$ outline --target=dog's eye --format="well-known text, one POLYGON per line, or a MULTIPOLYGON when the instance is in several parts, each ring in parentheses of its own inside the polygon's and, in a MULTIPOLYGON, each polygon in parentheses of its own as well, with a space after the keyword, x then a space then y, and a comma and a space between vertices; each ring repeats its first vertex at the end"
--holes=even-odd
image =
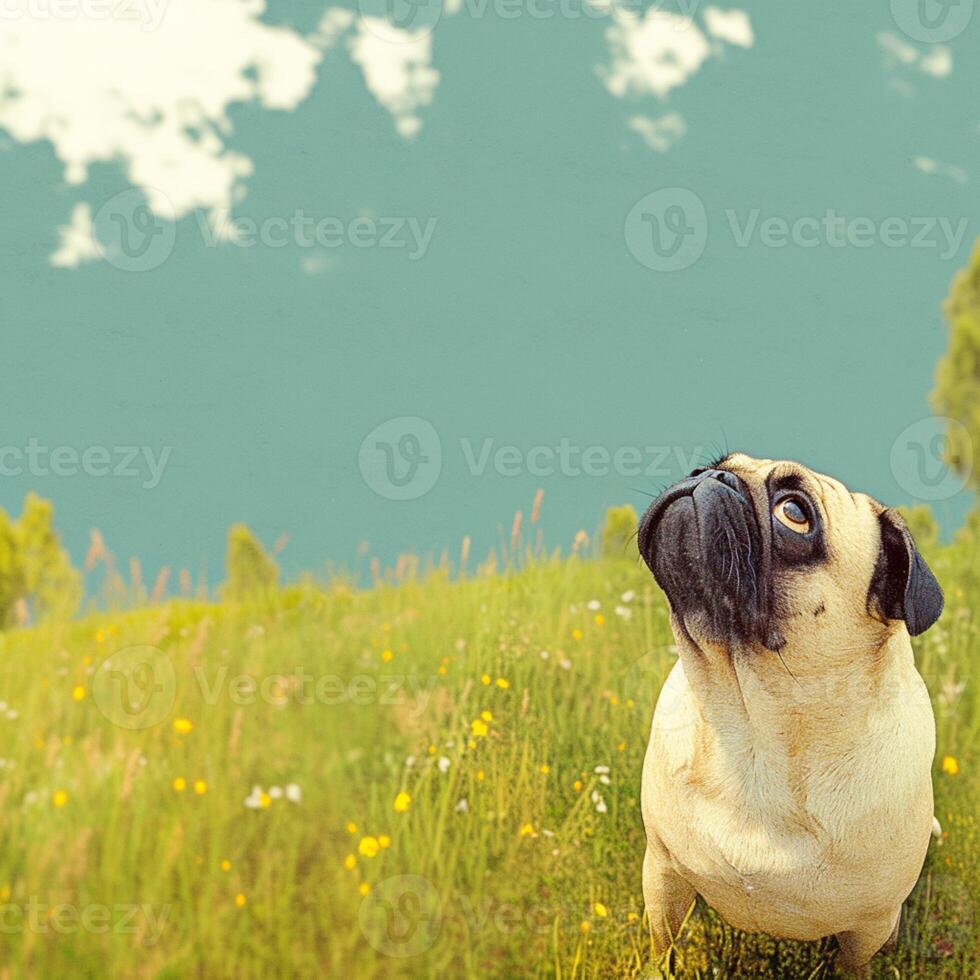
POLYGON ((793 497, 786 497, 778 502, 773 511, 776 518, 785 526, 797 533, 806 534, 810 529, 810 523, 805 506, 799 498, 793 497))

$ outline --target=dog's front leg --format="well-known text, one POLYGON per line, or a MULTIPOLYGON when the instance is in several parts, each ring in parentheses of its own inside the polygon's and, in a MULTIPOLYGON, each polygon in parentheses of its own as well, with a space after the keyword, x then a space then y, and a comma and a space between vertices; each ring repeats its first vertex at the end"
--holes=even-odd
POLYGON ((645 907, 655 954, 658 958, 665 952, 676 937, 687 914, 696 896, 696 891, 670 867, 667 853, 659 841, 648 840, 643 863, 642 879, 645 907))
POLYGON ((886 917, 870 920, 857 929, 841 933, 837 935, 840 951, 837 964, 845 974, 858 978, 871 977, 870 961, 877 952, 885 947, 891 948, 896 945, 901 912, 901 905, 895 912, 886 917))

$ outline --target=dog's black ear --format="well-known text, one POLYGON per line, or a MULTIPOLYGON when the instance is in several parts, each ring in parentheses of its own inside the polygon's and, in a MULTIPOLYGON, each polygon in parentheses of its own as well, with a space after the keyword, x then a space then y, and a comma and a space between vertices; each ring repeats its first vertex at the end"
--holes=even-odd
POLYGON ((879 515, 881 538, 880 549, 869 592, 869 599, 874 601, 882 615, 889 619, 904 619, 910 635, 916 636, 924 632, 936 622, 943 610, 944 598, 941 587, 919 552, 903 518, 894 509, 885 509, 879 515))

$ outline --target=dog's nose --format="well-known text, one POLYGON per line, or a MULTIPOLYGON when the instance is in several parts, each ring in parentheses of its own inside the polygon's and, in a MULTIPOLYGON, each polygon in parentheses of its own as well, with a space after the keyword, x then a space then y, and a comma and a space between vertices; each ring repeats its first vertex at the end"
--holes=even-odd
POLYGON ((741 492, 741 486, 738 477, 734 474, 728 471, 717 469, 705 469, 692 473, 692 478, 699 482, 709 479, 713 479, 723 484, 736 492, 741 492))

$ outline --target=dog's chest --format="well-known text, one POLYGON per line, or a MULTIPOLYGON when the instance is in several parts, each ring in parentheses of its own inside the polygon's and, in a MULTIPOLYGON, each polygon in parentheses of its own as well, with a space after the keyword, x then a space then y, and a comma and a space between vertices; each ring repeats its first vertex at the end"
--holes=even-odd
POLYGON ((673 817, 660 821, 661 835, 677 871, 733 926, 750 931, 762 931, 789 938, 814 939, 838 931, 847 920, 904 897, 917 875, 928 839, 929 814, 911 811, 898 818, 889 808, 848 815, 846 806, 820 807, 804 812, 796 811, 791 794, 756 797, 736 805, 696 793, 675 795, 673 817))
POLYGON ((927 844, 931 825, 930 738, 915 738, 911 744, 897 744, 891 731, 874 732, 860 744, 841 751, 794 758, 778 743, 761 746, 730 731, 724 745, 709 744, 693 723, 665 731, 654 725, 644 778, 643 803, 646 825, 664 844, 676 869, 732 926, 790 938, 813 939, 835 932, 870 909, 900 902, 915 882, 927 844))

